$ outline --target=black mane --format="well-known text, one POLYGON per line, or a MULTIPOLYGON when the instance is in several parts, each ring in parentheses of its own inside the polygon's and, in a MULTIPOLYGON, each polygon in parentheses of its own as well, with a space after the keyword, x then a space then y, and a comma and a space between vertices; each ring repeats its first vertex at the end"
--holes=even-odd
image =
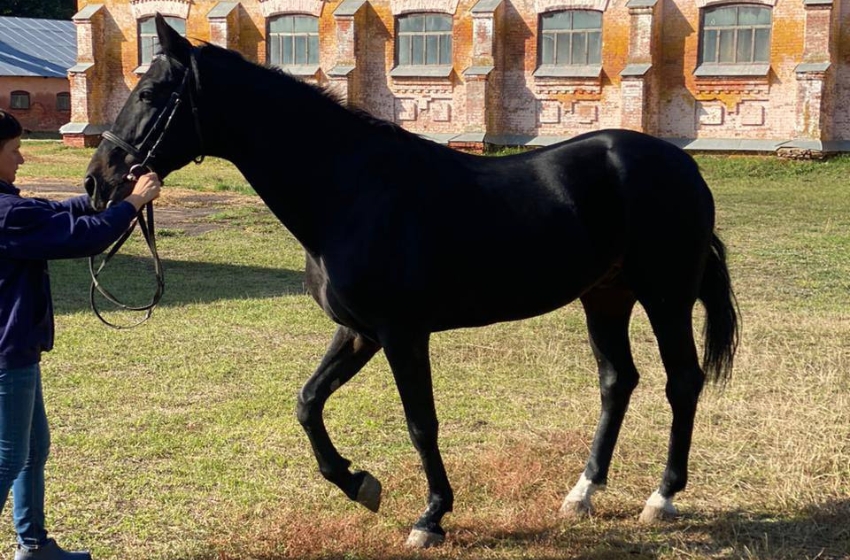
POLYGON ((340 95, 327 87, 316 84, 312 84, 290 74, 281 68, 257 63, 247 59, 239 52, 227 49, 209 43, 205 43, 198 49, 202 55, 208 52, 213 56, 228 60, 228 65, 237 64, 243 67, 261 80, 265 80, 264 89, 271 91, 285 88, 289 91, 295 90, 300 95, 310 98, 321 99, 340 107, 363 122, 377 129, 390 134, 396 139, 406 138, 413 140, 423 140, 422 137, 405 129, 400 125, 374 115, 367 110, 343 99, 340 95))

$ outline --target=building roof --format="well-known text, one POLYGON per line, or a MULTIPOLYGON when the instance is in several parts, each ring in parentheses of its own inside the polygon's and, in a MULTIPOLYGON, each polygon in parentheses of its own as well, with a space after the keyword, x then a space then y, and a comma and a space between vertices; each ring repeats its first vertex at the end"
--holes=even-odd
POLYGON ((0 76, 18 76, 67 77, 67 70, 76 63, 77 50, 75 25, 72 21, 11 17, 0 17, 0 76))

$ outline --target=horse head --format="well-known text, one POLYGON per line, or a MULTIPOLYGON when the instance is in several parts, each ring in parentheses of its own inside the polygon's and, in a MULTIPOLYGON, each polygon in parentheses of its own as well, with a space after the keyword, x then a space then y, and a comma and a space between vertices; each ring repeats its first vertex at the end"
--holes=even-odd
POLYGON ((131 192, 134 179, 149 170, 157 172, 162 177, 204 156, 197 110, 198 86, 197 49, 168 25, 163 17, 156 14, 156 28, 161 50, 130 94, 110 130, 106 132, 87 169, 84 185, 96 209, 101 210, 111 203, 122 200, 131 192))

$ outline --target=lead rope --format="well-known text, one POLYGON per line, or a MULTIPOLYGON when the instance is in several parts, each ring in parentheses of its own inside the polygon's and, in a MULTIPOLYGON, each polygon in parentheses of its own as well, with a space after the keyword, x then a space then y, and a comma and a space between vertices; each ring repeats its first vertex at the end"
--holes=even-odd
POLYGON ((89 257, 89 268, 92 280, 90 288, 90 304, 93 311, 100 321, 110 327, 117 329, 129 329, 140 325, 150 318, 154 308, 160 301, 164 292, 164 270, 157 250, 154 226, 154 219, 153 202, 148 202, 145 206, 144 211, 140 211, 133 223, 115 243, 95 271, 95 256, 89 257), (114 296, 99 282, 98 278, 105 266, 114 256, 134 231, 137 224, 153 258, 156 284, 155 292, 148 304, 139 306, 132 306, 123 303, 114 296), (137 322, 127 325, 121 325, 111 322, 105 318, 97 307, 95 292, 100 293, 105 299, 120 309, 131 311, 145 311, 144 317, 137 322))

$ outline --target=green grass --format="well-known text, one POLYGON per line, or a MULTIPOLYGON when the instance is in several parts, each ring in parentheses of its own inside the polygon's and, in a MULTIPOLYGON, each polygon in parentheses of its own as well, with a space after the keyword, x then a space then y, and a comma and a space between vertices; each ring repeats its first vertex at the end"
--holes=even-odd
MULTIPOLYGON (((49 527, 64 545, 92 547, 98 559, 204 560, 310 558, 583 558, 587 559, 750 558, 777 559, 844 558, 850 547, 850 354, 850 199, 847 188, 850 157, 820 162, 791 162, 767 158, 698 157, 715 195, 719 230, 729 249, 731 273, 743 313, 743 338, 732 383, 723 391, 709 387, 701 401, 694 438, 689 489, 677 498, 683 519, 647 528, 635 520, 662 473, 670 416, 664 395, 664 375, 646 316, 637 309, 632 327, 633 351, 643 379, 634 396, 612 466, 608 491, 597 498, 597 516, 583 521, 561 521, 556 514, 562 498, 583 469, 598 413, 596 374, 579 305, 529 320, 434 335, 432 357, 443 452, 456 493, 455 512, 446 516, 447 542, 439 551, 408 553, 400 545, 424 504, 425 481, 405 431, 402 410, 385 360, 381 354, 327 403, 326 422, 337 446, 356 468, 369 470, 384 483, 384 503, 378 516, 360 510, 318 474, 308 443, 294 416, 296 392, 319 362, 334 328, 303 289, 303 251, 266 210, 228 207, 209 218, 220 227, 198 236, 175 231, 159 238, 168 287, 151 321, 134 330, 116 331, 103 327, 87 308, 88 273, 82 260, 51 264, 58 332, 56 348, 43 359, 44 384, 54 443, 48 470, 49 527)), ((91 152, 26 141, 21 177, 79 181, 91 152)), ((120 296, 143 301, 151 291, 144 248, 134 241, 104 279, 120 296)), ((174 173, 167 184, 214 192, 219 181, 242 192, 245 181, 225 162, 209 162, 174 173)), ((13 537, 7 508, 1 529, 9 543, 13 537)))
MULTIPOLYGON (((40 141, 24 140, 22 152, 26 161, 19 171, 18 177, 32 180, 40 178, 54 180, 66 181, 72 184, 81 183, 94 149, 70 148, 57 141, 40 141)), ((253 191, 235 167, 231 163, 209 156, 201 166, 190 165, 170 175, 167 181, 170 186, 203 191, 218 191, 244 193, 253 193, 253 191)))

